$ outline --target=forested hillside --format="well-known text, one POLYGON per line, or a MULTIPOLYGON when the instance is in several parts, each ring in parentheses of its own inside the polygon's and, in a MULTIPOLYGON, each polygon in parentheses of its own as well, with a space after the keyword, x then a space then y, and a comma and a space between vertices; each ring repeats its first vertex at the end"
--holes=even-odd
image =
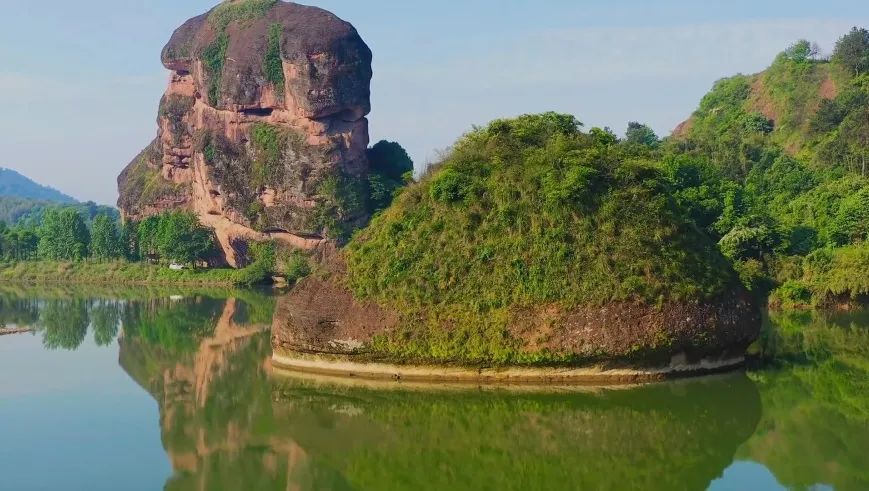
POLYGON ((682 124, 663 146, 664 164, 670 171, 677 196, 697 224, 718 240, 721 250, 731 258, 747 284, 758 293, 777 288, 773 298, 776 302, 798 304, 851 300, 869 295, 869 161, 869 30, 855 28, 840 39, 831 57, 821 57, 815 44, 802 40, 783 51, 766 71, 753 75, 739 75, 718 81, 689 120, 682 124))

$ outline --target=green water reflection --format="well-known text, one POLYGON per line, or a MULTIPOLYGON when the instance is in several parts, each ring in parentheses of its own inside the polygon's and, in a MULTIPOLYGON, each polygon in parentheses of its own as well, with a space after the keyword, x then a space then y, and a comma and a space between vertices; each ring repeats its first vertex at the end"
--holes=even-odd
POLYGON ((735 461, 761 463, 784 486, 800 490, 825 485, 844 490, 869 490, 869 313, 828 314, 772 315, 748 373, 743 373, 628 389, 539 393, 498 390, 427 390, 406 386, 391 386, 389 391, 270 372, 269 326, 274 302, 270 296, 252 292, 193 292, 182 295, 159 292, 104 294, 96 299, 66 293, 0 293, 0 325, 30 325, 48 349, 73 349, 85 340, 89 326, 96 344, 118 343, 121 367, 159 404, 159 432, 174 473, 165 489, 706 489, 712 482, 727 488, 735 461))

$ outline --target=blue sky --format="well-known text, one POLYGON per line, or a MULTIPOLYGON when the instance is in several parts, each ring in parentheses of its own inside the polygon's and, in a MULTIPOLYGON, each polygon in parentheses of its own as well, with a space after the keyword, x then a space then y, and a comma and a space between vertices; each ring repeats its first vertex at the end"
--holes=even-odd
MULTIPOLYGON (((853 25, 869 26, 869 2, 857 0, 804 1, 800 0, 663 1, 485 0, 410 2, 404 0, 310 0, 354 24, 374 52, 372 140, 387 138, 404 144, 420 169, 473 124, 482 124, 496 117, 551 110, 573 113, 588 125, 610 126, 621 132, 629 120, 645 121, 664 135, 690 114, 704 94, 719 77, 762 70, 777 53, 799 38, 814 40, 828 52, 837 38, 853 25)), ((115 175, 154 137, 157 106, 168 77, 158 60, 160 51, 176 26, 213 6, 217 0, 41 0, 3 0, 3 14, 0 18, 0 166, 9 167, 81 199, 113 204, 116 198, 115 175)))

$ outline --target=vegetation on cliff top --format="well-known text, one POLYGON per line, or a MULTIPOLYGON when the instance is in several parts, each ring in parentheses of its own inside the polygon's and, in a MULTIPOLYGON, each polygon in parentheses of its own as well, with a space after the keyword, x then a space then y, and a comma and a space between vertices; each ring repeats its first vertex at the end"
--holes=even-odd
MULTIPOLYGON (((216 107, 220 104, 224 69, 229 43, 229 35, 226 30, 232 22, 244 23, 262 17, 276 4, 278 0, 230 0, 222 3, 213 9, 208 16, 208 21, 217 34, 215 40, 204 48, 199 55, 203 62, 209 81, 207 94, 209 103, 212 107, 216 107)), ((273 25, 269 28, 268 48, 264 57, 263 70, 267 80, 282 88, 283 84, 283 74, 280 56, 280 44, 281 26, 277 24, 277 31, 273 25), (276 63, 281 65, 279 74, 276 70, 276 63)))

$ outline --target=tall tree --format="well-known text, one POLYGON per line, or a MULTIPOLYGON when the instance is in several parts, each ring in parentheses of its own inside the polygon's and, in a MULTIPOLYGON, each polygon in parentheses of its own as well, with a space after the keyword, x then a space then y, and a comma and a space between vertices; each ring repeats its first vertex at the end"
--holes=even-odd
POLYGON ((78 261, 87 257, 90 235, 82 216, 75 209, 63 209, 53 208, 46 211, 42 224, 39 230, 39 238, 38 253, 40 257, 52 260, 69 260, 78 261))
POLYGON ((656 147, 660 141, 658 137, 652 129, 647 125, 636 122, 630 122, 627 129, 625 141, 630 144, 635 144, 650 147, 656 147))
POLYGON ((91 256, 96 259, 103 260, 115 259, 120 257, 120 250, 119 235, 115 220, 104 214, 99 214, 94 221, 91 233, 91 256))
POLYGON ((388 207, 391 203, 395 192, 411 180, 414 167, 413 162, 403 147, 399 143, 382 140, 368 150, 368 156, 371 172, 369 176, 369 194, 371 211, 375 212, 388 207))
POLYGON ((159 216, 156 236, 157 250, 161 258, 167 260, 183 264, 189 264, 206 258, 213 249, 214 244, 212 232, 201 225, 196 216, 189 212, 177 211, 159 216))
POLYGON ((869 69, 869 31, 863 28, 853 27, 850 32, 838 40, 833 55, 833 60, 838 63, 854 71, 855 75, 858 76, 869 69))

